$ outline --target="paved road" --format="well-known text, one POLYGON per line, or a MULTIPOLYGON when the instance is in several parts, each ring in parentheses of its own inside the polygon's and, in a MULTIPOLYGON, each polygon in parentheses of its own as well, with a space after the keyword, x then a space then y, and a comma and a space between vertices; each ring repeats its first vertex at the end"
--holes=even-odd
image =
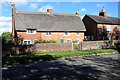
POLYGON ((116 54, 114 55, 108 55, 104 56, 90 57, 76 59, 64 60, 54 61, 42 62, 30 64, 19 65, 11 66, 3 68, 3 77, 4 79, 13 80, 22 80, 20 79, 29 80, 42 80, 46 79, 53 80, 120 80, 120 68, 118 63, 120 63, 118 60, 119 60, 120 55, 116 54))

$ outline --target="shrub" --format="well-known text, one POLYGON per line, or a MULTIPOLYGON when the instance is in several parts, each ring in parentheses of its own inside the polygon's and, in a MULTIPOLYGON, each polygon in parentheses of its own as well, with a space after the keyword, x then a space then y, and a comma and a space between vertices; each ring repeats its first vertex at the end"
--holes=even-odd
POLYGON ((51 40, 48 42, 53 43, 58 43, 54 40, 51 40))

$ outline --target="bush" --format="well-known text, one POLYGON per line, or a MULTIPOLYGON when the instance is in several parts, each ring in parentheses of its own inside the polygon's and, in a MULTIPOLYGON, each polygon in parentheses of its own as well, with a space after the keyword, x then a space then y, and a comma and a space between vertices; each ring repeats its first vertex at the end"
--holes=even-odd
POLYGON ((51 40, 48 42, 53 43, 58 43, 54 40, 51 40))
POLYGON ((45 40, 39 40, 35 42, 35 44, 40 43, 58 43, 54 40, 49 40, 51 41, 45 40))

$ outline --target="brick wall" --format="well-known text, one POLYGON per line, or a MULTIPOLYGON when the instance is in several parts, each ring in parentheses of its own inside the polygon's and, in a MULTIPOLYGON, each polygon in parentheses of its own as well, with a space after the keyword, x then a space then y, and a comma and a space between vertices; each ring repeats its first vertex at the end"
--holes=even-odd
POLYGON ((51 32, 51 35, 47 36, 46 33, 47 32, 36 32, 36 34, 28 34, 25 32, 17 32, 17 35, 20 36, 21 35, 24 39, 25 40, 30 40, 32 44, 34 44, 34 40, 37 40, 35 39, 40 40, 40 39, 47 40, 54 40, 58 42, 59 43, 60 43, 60 39, 64 39, 64 42, 67 42, 68 39, 72 41, 75 41, 79 39, 81 41, 85 40, 84 39, 84 32, 80 32, 80 33, 79 37, 76 32, 72 32, 68 33, 71 34, 67 36, 63 34, 66 34, 63 32, 51 32))
MULTIPOLYGON (((28 45, 18 46, 19 48, 19 54, 25 54, 38 53, 42 53, 55 52, 65 52, 72 51, 72 43, 42 43, 40 44, 32 45, 28 45)), ((18 52, 17 50, 16 52, 18 52)))
POLYGON ((36 51, 36 53, 40 53, 53 52, 61 52, 72 51, 72 44, 70 43, 46 43, 44 44, 37 44, 35 45, 36 51))
POLYGON ((65 41, 66 43, 69 38, 71 41, 76 41, 78 39, 81 41, 85 40, 84 39, 84 32, 80 32, 80 34, 81 35, 77 36, 76 32, 70 32, 68 36, 66 36, 64 32, 52 32, 50 36, 46 36, 46 32, 42 32, 41 35, 42 39, 47 40, 54 40, 58 42, 59 43, 60 43, 60 39, 64 39, 64 43, 65 41))
POLYGON ((120 40, 115 40, 111 41, 105 40, 107 41, 89 41, 81 42, 80 45, 80 50, 84 50, 97 49, 101 49, 112 48, 115 47, 113 48, 117 47, 116 44, 119 43, 120 43, 120 40))
POLYGON ((36 32, 36 34, 28 34, 25 32, 17 32, 17 35, 20 36, 21 35, 22 36, 24 40, 31 40, 31 43, 34 44, 34 40, 37 39, 39 40, 41 37, 41 32, 36 32))
POLYGON ((86 28, 85 36, 94 36, 94 39, 97 40, 97 23, 87 16, 86 15, 83 19, 84 24, 86 28))

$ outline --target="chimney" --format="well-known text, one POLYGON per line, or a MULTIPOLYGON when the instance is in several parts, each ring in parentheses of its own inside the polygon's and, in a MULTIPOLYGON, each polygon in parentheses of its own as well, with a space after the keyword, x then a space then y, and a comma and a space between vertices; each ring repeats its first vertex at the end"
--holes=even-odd
POLYGON ((16 10, 15 4, 11 4, 12 8, 13 6, 12 11, 12 37, 13 43, 15 41, 15 37, 14 39, 15 35, 15 22, 16 10))
POLYGON ((79 12, 77 10, 75 14, 78 15, 79 15, 79 12))
POLYGON ((47 9, 48 14, 49 13, 52 13, 52 9, 47 9))
POLYGON ((16 13, 16 9, 15 4, 11 4, 12 8, 13 6, 12 11, 12 15, 15 15, 16 13))
POLYGON ((107 17, 107 14, 103 8, 100 13, 99 11, 99 16, 107 17))

